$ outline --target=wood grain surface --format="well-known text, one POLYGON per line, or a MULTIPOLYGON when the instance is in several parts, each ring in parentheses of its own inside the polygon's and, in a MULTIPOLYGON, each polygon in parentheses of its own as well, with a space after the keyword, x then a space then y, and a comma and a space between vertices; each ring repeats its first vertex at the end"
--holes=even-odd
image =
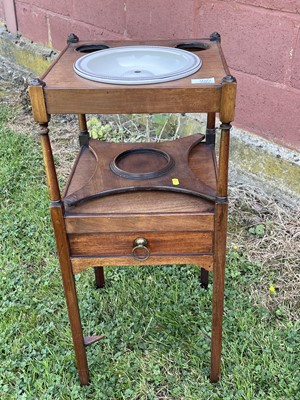
MULTIPOLYGON (((74 62, 83 55, 75 49, 88 42, 80 42, 69 46, 62 53, 58 62, 53 65, 43 77, 47 85, 44 90, 48 114, 59 113, 77 113, 81 114, 94 113, 119 113, 182 112, 216 112, 220 111, 221 83, 223 77, 227 75, 227 69, 219 49, 218 43, 207 40, 202 40, 209 45, 209 49, 202 51, 192 51, 202 59, 202 65, 199 71, 190 76, 175 81, 145 85, 116 85, 90 81, 78 76, 73 69, 74 62), (193 79, 211 78, 215 78, 215 84, 205 84, 193 83, 193 79)), ((156 45, 173 47, 181 41, 150 41, 146 42, 132 41, 128 42, 112 41, 104 42, 111 47, 116 47, 130 45, 156 45)))
MULTIPOLYGON (((195 195, 210 200, 214 200, 216 195, 216 174, 213 147, 208 145, 200 144, 203 136, 198 134, 168 142, 158 143, 109 143, 96 140, 90 140, 89 148, 82 151, 76 165, 64 195, 64 204, 69 205, 75 205, 82 201, 89 200, 93 198, 130 191, 147 190, 163 190, 180 192, 195 195), (116 157, 126 152, 141 150, 162 150, 172 158, 174 164, 170 170, 160 176, 149 179, 131 179, 120 176, 112 171, 111 164, 116 157), (172 179, 176 179, 176 185, 172 179)), ((144 172, 142 168, 147 168, 151 171, 159 170, 160 166, 156 166, 152 159, 150 165, 147 161, 147 154, 142 154, 138 160, 129 161, 126 167, 128 171, 144 172)))

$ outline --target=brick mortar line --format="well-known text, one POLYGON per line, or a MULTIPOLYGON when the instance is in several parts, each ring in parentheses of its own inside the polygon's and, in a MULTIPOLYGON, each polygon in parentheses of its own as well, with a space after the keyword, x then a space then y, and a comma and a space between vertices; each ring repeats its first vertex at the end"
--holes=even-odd
POLYGON ((75 24, 81 24, 82 26, 96 28, 101 29, 107 32, 112 33, 121 37, 123 38, 125 30, 123 33, 117 32, 113 30, 109 30, 106 28, 79 20, 76 19, 68 15, 61 14, 53 12, 53 11, 42 8, 23 1, 19 3, 21 3, 25 4, 29 6, 28 8, 34 11, 34 10, 38 10, 42 12, 48 20, 49 15, 50 16, 54 17, 58 17, 62 20, 68 21, 75 24))
POLYGON ((277 87, 277 88, 286 90, 294 93, 300 95, 300 89, 298 89, 285 83, 281 83, 265 79, 260 77, 260 76, 242 71, 241 70, 237 70, 229 66, 229 68, 233 76, 235 72, 252 77, 253 77, 263 82, 267 82, 267 83, 272 85, 273 87, 277 87))
POLYGON ((299 34, 299 30, 300 26, 298 25, 299 26, 294 26, 293 33, 290 43, 290 50, 289 55, 290 53, 289 61, 284 76, 283 82, 290 87, 293 87, 292 84, 293 69, 295 54, 297 47, 297 43, 299 34))
MULTIPOLYGON (((288 19, 292 19, 300 22, 300 14, 290 11, 282 11, 270 8, 265 7, 246 4, 238 2, 233 3, 226 0, 217 0, 216 3, 223 4, 225 3, 230 5, 233 9, 236 4, 241 9, 249 9, 256 10, 261 13, 266 13, 263 11, 269 11, 269 12, 278 16, 282 16, 288 14, 289 14, 288 19)), ((74 21, 84 22, 83 21, 78 20, 73 17, 68 15, 58 13, 45 8, 40 7, 24 0, 20 0, 22 1, 18 1, 18 4, 25 4, 32 9, 36 9, 59 16, 66 17, 74 21)), ((194 8, 200 10, 202 6, 194 8)), ((83 22, 88 25, 95 26, 95 25, 83 22)), ((207 4, 208 3, 213 1, 206 0, 207 4)), ((127 13, 124 9, 124 15, 127 15, 127 13)), ((127 5, 127 1, 123 3, 127 5)))
POLYGON ((130 39, 130 36, 128 36, 127 27, 128 29, 128 14, 127 10, 128 2, 127 0, 124 0, 124 7, 125 23, 125 27, 123 36, 125 40, 130 39))
MULTIPOLYGON (((72 18, 73 17, 63 14, 56 13, 48 9, 43 8, 37 5, 31 3, 25 0, 18 0, 16 3, 16 7, 19 4, 23 4, 27 5, 30 9, 37 9, 43 11, 45 13, 51 12, 57 15, 63 16, 65 17, 69 17, 71 20, 72 18)), ((73 11, 73 6, 72 9, 72 14, 74 10, 73 11)), ((18 17, 17 13, 16 11, 16 16, 18 17)))
MULTIPOLYGON (((254 8, 258 9, 269 10, 269 11, 281 14, 289 14, 298 15, 296 11, 280 10, 272 8, 266 7, 262 6, 264 5, 257 6, 259 5, 254 5, 242 3, 238 1, 237 0, 237 4, 243 5, 244 6, 248 6, 250 8, 254 8)), ((225 0, 226 2, 228 1, 226 0, 225 0)))
MULTIPOLYGON (((262 10, 267 10, 271 12, 279 15, 284 14, 288 14, 295 15, 296 19, 300 20, 300 16, 297 12, 285 10, 280 10, 268 7, 265 7, 261 5, 260 6, 256 5, 247 4, 237 1, 233 3, 231 1, 225 0, 216 0, 216 2, 222 4, 222 3, 226 3, 232 6, 237 5, 241 6, 241 8, 246 8, 260 10, 263 12, 262 10)), ((18 2, 16 3, 23 4, 21 3, 37 8, 41 10, 48 11, 52 12, 58 15, 65 15, 63 14, 56 13, 48 9, 40 7, 29 2, 25 0, 18 0, 18 2)), ((199 10, 201 9, 201 5, 197 7, 195 4, 194 8, 199 10)), ((127 5, 127 0, 124 0, 124 5, 127 5)), ((208 3, 211 1, 207 0, 205 1, 208 3)), ((126 13, 125 9, 123 13, 126 13)), ((196 3, 195 1, 194 4, 196 3)))
MULTIPOLYGON (((29 10, 35 11, 36 10, 40 11, 45 15, 51 14, 59 16, 63 18, 64 19, 68 19, 72 21, 75 20, 69 15, 67 15, 56 13, 52 11, 27 2, 23 0, 22 1, 18 1, 18 4, 26 4, 24 5, 28 6, 29 10)), ((17 18, 18 20, 18 13, 16 13, 17 18)))
POLYGON ((233 6, 237 5, 239 9, 247 9, 258 10, 256 11, 262 14, 265 14, 265 11, 268 11, 273 14, 277 16, 286 16, 284 17, 291 20, 293 19, 299 21, 300 21, 300 16, 297 12, 287 11, 282 11, 274 9, 261 6, 257 6, 238 2, 233 2, 226 0, 218 0, 214 1, 206 0, 206 3, 212 3, 227 4, 233 8, 236 8, 233 6))

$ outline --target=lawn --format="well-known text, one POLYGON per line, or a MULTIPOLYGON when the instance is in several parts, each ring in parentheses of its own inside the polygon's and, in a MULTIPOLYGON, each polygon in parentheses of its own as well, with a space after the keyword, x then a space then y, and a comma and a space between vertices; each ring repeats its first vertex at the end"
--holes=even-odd
POLYGON ((241 208, 230 216, 230 229, 235 240, 230 242, 227 256, 222 373, 219 383, 214 385, 209 382, 210 336, 212 287, 201 289, 199 283, 199 270, 196 266, 133 267, 129 268, 117 267, 106 269, 106 289, 95 290, 92 270, 88 270, 76 277, 85 335, 105 333, 105 339, 88 348, 88 357, 91 373, 91 385, 84 387, 79 386, 60 275, 48 209, 48 197, 39 144, 36 139, 13 131, 9 124, 14 114, 6 108, 0 110, 0 297, 1 301, 0 336, 0 399, 78 400, 141 399, 203 400, 216 399, 272 399, 277 400, 300 399, 300 347, 299 296, 289 297, 288 277, 282 278, 280 267, 273 261, 266 264, 253 254, 253 245, 248 252, 243 238, 249 237, 249 242, 258 244, 267 242, 272 222, 254 225, 245 232, 242 228, 241 208))

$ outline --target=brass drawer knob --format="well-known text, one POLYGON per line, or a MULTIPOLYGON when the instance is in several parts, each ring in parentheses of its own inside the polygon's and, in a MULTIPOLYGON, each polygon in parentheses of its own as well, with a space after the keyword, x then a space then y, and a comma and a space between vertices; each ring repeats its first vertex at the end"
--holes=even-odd
POLYGON ((148 248, 147 247, 147 240, 144 238, 136 238, 133 243, 132 256, 137 260, 142 261, 147 260, 150 256, 150 252, 148 248))

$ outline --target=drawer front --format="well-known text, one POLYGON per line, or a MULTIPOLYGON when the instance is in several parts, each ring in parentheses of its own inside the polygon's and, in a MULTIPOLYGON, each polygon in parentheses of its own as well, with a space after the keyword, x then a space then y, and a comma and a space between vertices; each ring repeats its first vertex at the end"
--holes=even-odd
POLYGON ((124 233, 115 233, 75 234, 68 234, 69 240, 71 256, 107 257, 122 256, 133 256, 132 253, 134 247, 139 245, 133 242, 138 238, 142 238, 146 239, 145 249, 141 246, 136 248, 135 253, 138 258, 142 258, 149 253, 149 257, 153 256, 174 255, 211 254, 213 251, 213 234, 211 231, 192 232, 146 232, 124 233))

